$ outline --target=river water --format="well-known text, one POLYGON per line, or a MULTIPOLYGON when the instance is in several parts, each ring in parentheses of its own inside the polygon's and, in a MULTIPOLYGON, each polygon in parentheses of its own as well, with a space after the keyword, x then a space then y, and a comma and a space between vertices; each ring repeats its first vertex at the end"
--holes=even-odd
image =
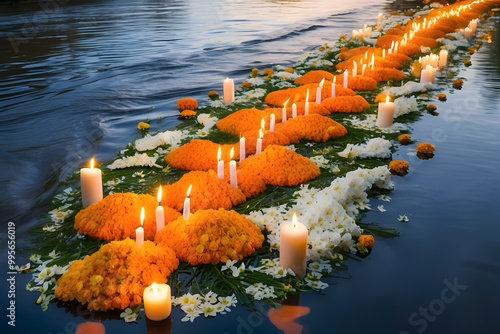
MULTIPOLYGON (((17 242, 22 245, 29 242, 26 234, 53 195, 57 184, 89 159, 93 153, 99 161, 110 159, 137 135, 136 123, 151 118, 152 130, 170 128, 178 123, 175 100, 186 95, 202 101, 210 90, 222 91, 222 79, 229 76, 241 83, 253 67, 263 68, 278 64, 291 66, 304 53, 368 23, 374 23, 378 12, 413 6, 417 2, 370 0, 345 2, 322 0, 296 1, 229 1, 74 1, 47 1, 43 7, 26 1, 15 5, 0 4, 0 78, 0 183, 0 208, 2 245, 8 220, 16 223, 17 242)), ((500 184, 497 170, 500 165, 500 35, 495 31, 493 40, 472 57, 472 66, 459 72, 465 79, 464 89, 448 95, 448 102, 438 104, 439 116, 425 115, 413 125, 412 138, 435 143, 437 150, 434 159, 423 161, 409 155, 404 146, 393 156, 411 161, 411 173, 403 178, 395 177, 391 203, 372 201, 372 208, 383 203, 387 212, 370 211, 365 219, 396 227, 402 232, 399 238, 378 241, 372 254, 361 262, 349 261, 348 279, 339 279, 322 294, 308 293, 301 294, 300 303, 312 311, 298 320, 305 333, 405 333, 448 333, 495 332, 500 273, 498 256, 500 229, 494 203, 500 184), (411 220, 406 223, 399 223, 396 218, 405 212, 411 220)), ((17 280, 17 325, 14 332, 73 333, 75 324, 83 321, 82 313, 76 317, 54 304, 44 313, 33 303, 37 294, 23 291, 29 277, 22 275, 17 280)), ((229 314, 212 319, 197 319, 193 324, 180 322, 181 310, 173 309, 172 333, 280 333, 264 312, 255 316, 239 307, 229 314)), ((137 324, 125 324, 119 321, 103 321, 108 332, 147 332, 143 319, 137 324)), ((6 301, 2 284, 2 306, 6 301)), ((500 28, 498 16, 495 27, 500 28)))

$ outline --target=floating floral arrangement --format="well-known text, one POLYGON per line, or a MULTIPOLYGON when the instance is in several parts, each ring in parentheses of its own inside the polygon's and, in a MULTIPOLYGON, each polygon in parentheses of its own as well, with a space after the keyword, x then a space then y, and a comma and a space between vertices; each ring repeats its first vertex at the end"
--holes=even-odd
MULTIPOLYGON (((51 301, 81 303, 91 310, 123 310, 121 317, 126 321, 136 321, 144 304, 145 288, 153 283, 168 283, 172 289, 174 306, 180 306, 185 315, 182 321, 193 321, 200 315, 207 317, 225 313, 238 303, 251 307, 260 300, 272 304, 300 291, 325 289, 335 273, 346 269, 345 259, 375 251, 375 239, 398 236, 397 229, 363 221, 363 212, 371 209, 369 197, 378 195, 381 201, 390 201, 391 177, 403 177, 411 167, 407 161, 390 159, 398 145, 415 145, 416 154, 423 159, 431 158, 437 149, 430 143, 410 139, 410 124, 427 111, 435 116, 436 102, 447 100, 444 92, 461 88, 464 83, 458 76, 460 66, 470 66, 469 57, 486 41, 491 41, 492 25, 488 19, 495 2, 465 1, 444 7, 438 3, 381 18, 376 24, 353 32, 351 39, 344 35, 336 42, 307 53, 292 67, 275 66, 271 69, 253 69, 246 81, 235 90, 234 102, 212 90, 203 106, 190 97, 180 98, 177 103, 181 118, 188 119, 174 129, 155 132, 146 121, 137 125, 142 138, 134 140, 111 161, 101 164, 104 198, 83 208, 79 171, 63 183, 35 239, 36 249, 30 257, 31 262, 19 270, 32 272, 33 278, 26 288, 41 293, 37 301, 46 310, 51 301), (307 230, 306 264, 303 275, 280 263, 281 229, 294 213, 307 230), (393 104, 393 119, 382 127, 379 103, 393 104), (425 61, 436 60, 443 50, 447 61, 427 67, 425 61), (434 83, 424 81, 425 71, 434 71, 434 83), (141 207, 145 213, 144 221, 138 221, 141 207), (141 236, 145 242, 133 241, 141 236), (154 196, 159 188, 163 195, 154 196), (160 218, 165 227, 157 225, 160 218), (161 207, 160 216, 154 214, 161 207)), ((409 221, 405 213, 398 221, 409 221)))

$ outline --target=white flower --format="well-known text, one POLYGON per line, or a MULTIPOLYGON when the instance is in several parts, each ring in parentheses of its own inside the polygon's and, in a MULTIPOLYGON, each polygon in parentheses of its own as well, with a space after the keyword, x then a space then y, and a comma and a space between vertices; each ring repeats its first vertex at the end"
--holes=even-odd
POLYGON ((148 134, 143 138, 136 140, 134 144, 137 151, 143 151, 152 150, 160 146, 168 144, 172 146, 172 147, 176 147, 180 145, 180 142, 185 134, 183 131, 176 130, 174 131, 167 131, 159 133, 156 135, 152 136, 148 134))
POLYGON ((105 183, 105 185, 111 188, 115 187, 116 186, 122 182, 123 182, 123 180, 118 178, 116 178, 111 180, 110 180, 105 183))
POLYGON ((391 197, 388 196, 384 194, 383 194, 378 197, 378 198, 383 201, 389 202, 391 201, 391 197))
POLYGON ((245 292, 250 295, 252 295, 255 300, 270 299, 278 297, 274 294, 274 287, 272 286, 268 286, 264 284, 259 282, 249 286, 245 289, 245 292))
POLYGON ((394 117, 398 117, 405 114, 418 110, 418 104, 416 98, 414 97, 406 98, 408 97, 400 97, 394 100, 394 117))
POLYGON ((409 220, 409 218, 405 215, 407 214, 404 214, 399 216, 398 221, 403 222, 408 222, 409 220))
POLYGON ((325 167, 329 164, 329 160, 325 158, 321 155, 317 155, 310 158, 310 160, 314 162, 318 167, 325 167))
POLYGON ((377 205, 377 209, 381 212, 385 212, 386 210, 383 205, 379 205, 378 207, 377 205))
POLYGON ((111 170, 116 169, 121 169, 129 167, 140 166, 145 166, 161 168, 161 166, 156 164, 156 161, 159 157, 157 153, 156 153, 151 157, 145 153, 141 154, 137 153, 133 156, 120 158, 114 161, 107 167, 111 170))
POLYGON ((131 308, 127 308, 120 314, 120 318, 121 318, 126 322, 135 322, 137 319, 138 313, 134 313, 132 309, 131 308))
POLYGON ((348 144, 345 150, 337 154, 342 157, 346 157, 374 158, 387 158, 391 156, 390 146, 391 148, 391 142, 385 139, 381 138, 372 138, 365 144, 356 145, 348 144))

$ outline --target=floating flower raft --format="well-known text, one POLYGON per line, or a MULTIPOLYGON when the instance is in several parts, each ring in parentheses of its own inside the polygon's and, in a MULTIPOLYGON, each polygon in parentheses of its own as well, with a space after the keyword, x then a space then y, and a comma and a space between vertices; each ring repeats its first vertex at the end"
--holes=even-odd
MULTIPOLYGON (((441 98, 432 91, 437 85, 416 83, 421 67, 417 56, 446 49, 455 73, 438 72, 440 88, 462 87, 464 80, 453 78, 460 66, 471 66, 468 56, 478 50, 483 40, 490 40, 489 10, 499 2, 466 1, 445 7, 434 6, 415 16, 416 10, 391 16, 371 27, 375 32, 364 38, 354 35, 350 40, 343 36, 333 45, 327 44, 307 54, 292 69, 279 66, 264 70, 262 75, 255 68, 243 86, 237 90, 234 104, 226 106, 216 92, 211 91, 206 105, 202 106, 193 98, 180 98, 177 105, 182 117, 190 118, 180 128, 149 134, 153 126, 141 122, 138 127, 141 136, 109 162, 98 167, 104 171, 104 199, 83 209, 76 173, 64 183, 40 229, 41 236, 33 242, 37 248, 30 258, 33 277, 27 288, 42 293, 37 301, 45 310, 54 298, 67 302, 75 300, 93 310, 125 309, 121 316, 127 321, 135 321, 140 310, 144 288, 153 282, 172 284, 174 301, 186 314, 182 321, 192 321, 200 315, 215 316, 239 302, 251 306, 260 299, 269 303, 304 290, 320 290, 329 286, 321 278, 344 268, 344 255, 366 253, 374 247, 376 237, 397 236, 397 230, 363 222, 360 213, 370 208, 368 191, 380 193, 383 201, 392 187, 390 170, 402 176, 409 166, 406 161, 390 159, 395 145, 414 145, 420 159, 431 159, 436 148, 430 143, 412 143, 406 124, 426 112, 426 106, 441 98), (279 264, 280 227, 295 212, 309 231, 307 242, 307 275, 302 279, 279 264), (387 94, 394 98, 396 123, 386 129, 376 126, 376 102, 387 94), (239 162, 236 189, 229 185, 229 160, 239 158, 240 135, 246 137, 246 156, 239 162), (164 208, 165 227, 157 233, 154 212, 159 203, 152 195, 161 184, 164 193, 160 200, 164 208), (146 240, 141 248, 132 239, 139 224, 139 209, 143 205, 145 209, 144 231, 146 240), (180 214, 187 188, 191 185, 191 213, 186 221, 180 214), (469 40, 463 31, 475 18, 478 31, 476 39, 469 40), (215 174, 219 147, 224 165, 224 179, 215 174), (259 129, 263 132, 263 152, 254 155, 259 129), (272 113, 275 120, 274 132, 269 129, 272 113), (318 86, 322 103, 315 103, 318 86), (282 112, 286 112, 288 121, 282 120, 282 112), (297 117, 291 113, 295 102, 297 117), (305 115, 307 102, 310 115, 305 115), (335 97, 331 92, 334 83, 335 97)), ((408 220, 404 214, 399 221, 408 220)))

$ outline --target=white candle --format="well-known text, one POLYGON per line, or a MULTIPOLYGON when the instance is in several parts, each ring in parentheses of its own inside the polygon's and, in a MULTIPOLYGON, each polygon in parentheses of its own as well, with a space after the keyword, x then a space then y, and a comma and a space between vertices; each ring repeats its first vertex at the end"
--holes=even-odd
POLYGON ((224 179, 224 162, 225 161, 221 160, 221 147, 219 147, 217 155, 217 162, 218 160, 217 166, 217 170, 218 176, 220 179, 224 179))
POLYGON ((224 103, 226 104, 230 104, 234 102, 234 80, 232 79, 226 78, 223 82, 223 91, 224 103))
POLYGON ((355 77, 357 74, 357 62, 355 61, 353 61, 353 68, 352 72, 353 70, 353 75, 351 76, 355 77))
POLYGON ((263 133, 261 128, 259 131, 259 138, 257 138, 256 147, 256 154, 257 154, 261 153, 262 149, 262 143, 263 133))
POLYGON ((164 209, 161 205, 162 193, 162 189, 161 185, 160 185, 157 196, 158 203, 158 207, 157 207, 155 212, 156 218, 156 227, 157 227, 156 231, 158 232, 163 228, 165 224, 164 219, 164 209))
POLYGON ((360 75, 364 76, 367 64, 363 64, 362 69, 362 74, 360 75))
POLYGON ((246 156, 245 138, 246 137, 241 137, 240 140, 240 162, 244 160, 246 156))
POLYGON ((425 69, 422 69, 421 72, 420 83, 429 83, 427 82, 434 83, 436 69, 429 65, 426 65, 425 69))
POLYGON ((150 286, 146 287, 143 293, 144 308, 147 318, 154 321, 158 321, 163 320, 169 317, 171 313, 171 290, 169 285, 165 284, 158 284, 154 283, 150 286))
POLYGON ((287 99, 284 104, 283 108, 282 109, 282 122, 286 122, 287 120, 287 109, 286 107, 289 100, 290 99, 287 99))
POLYGON ((269 131, 274 131, 275 123, 275 115, 274 113, 270 115, 270 124, 269 131))
POLYGON ((379 22, 383 21, 384 17, 385 16, 381 13, 379 13, 378 16, 378 22, 379 22))
POLYGON ((333 82, 332 81, 331 88, 331 97, 335 97, 336 95, 336 86, 335 88, 336 84, 333 82))
POLYGON ((321 104, 321 89, 318 85, 316 92, 316 98, 315 103, 320 104, 321 104))
POLYGON ((306 260, 307 242, 308 230, 302 223, 298 221, 294 213, 292 221, 283 223, 280 228, 280 265, 287 269, 289 268, 293 270, 297 277, 301 278, 305 276, 306 270, 306 260))
POLYGON ((297 108, 296 103, 293 103, 292 106, 292 118, 298 117, 297 116, 297 108))
POLYGON ((188 188, 186 196, 184 203, 183 212, 183 216, 184 220, 189 220, 190 212, 190 194, 192 187, 192 185, 191 184, 188 188))
POLYGON ((265 131, 265 120, 263 117, 261 120, 261 127, 262 131, 265 131))
POLYGON ((440 69, 442 69, 447 66, 448 51, 444 49, 442 49, 439 53, 439 60, 438 64, 440 69))
POLYGON ((307 89, 305 105, 304 110, 304 115, 308 115, 309 113, 309 88, 307 89))
POLYGON ((348 88, 348 72, 349 71, 345 70, 343 76, 343 86, 344 88, 348 88))
POLYGON ((389 96, 387 96, 386 101, 385 103, 379 103, 378 108, 378 115, 376 124, 380 127, 387 127, 391 126, 393 122, 394 112, 394 104, 393 102, 389 102, 389 96))
POLYGON ((237 176, 236 165, 236 161, 232 159, 233 157, 234 152, 234 148, 231 148, 230 155, 230 182, 231 186, 235 189, 237 188, 237 176))
POLYGON ((140 219, 140 225, 136 230, 136 244, 139 246, 143 246, 144 240, 144 232, 143 225, 145 213, 144 212, 144 207, 141 208, 140 219))
POLYGON ((84 209, 91 204, 95 203, 102 199, 103 199, 102 176, 102 173, 100 169, 94 167, 94 158, 92 158, 90 164, 90 168, 81 168, 80 172, 81 190, 82 202, 84 209))

